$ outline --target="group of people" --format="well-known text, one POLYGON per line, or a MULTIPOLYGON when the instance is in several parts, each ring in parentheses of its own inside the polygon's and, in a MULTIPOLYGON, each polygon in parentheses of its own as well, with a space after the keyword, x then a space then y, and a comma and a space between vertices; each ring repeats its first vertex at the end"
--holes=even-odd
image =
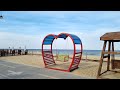
POLYGON ((27 55, 28 54, 28 50, 26 49, 25 49, 23 54, 23 50, 21 48, 19 49, 10 49, 10 46, 9 49, 1 49, 0 52, 0 56, 9 56, 13 55, 11 56, 20 55, 27 55))

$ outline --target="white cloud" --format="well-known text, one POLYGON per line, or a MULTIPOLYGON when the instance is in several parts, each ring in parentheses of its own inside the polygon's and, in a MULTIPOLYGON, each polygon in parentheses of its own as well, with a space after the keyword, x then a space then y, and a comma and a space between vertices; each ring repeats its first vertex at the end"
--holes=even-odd
MULTIPOLYGON (((87 33, 84 33, 80 35, 82 36, 78 35, 80 38, 81 36, 81 41, 82 39, 84 49, 97 50, 101 50, 103 46, 103 41, 100 41, 100 37, 104 34, 108 32, 115 32, 119 31, 119 29, 109 28, 101 28, 94 30, 87 33)), ((119 46, 118 48, 119 44, 118 46, 117 44, 115 48, 119 50, 119 46)))
MULTIPOLYGON (((5 19, 2 20, 0 26, 1 26, 0 31, 7 31, 5 32, 0 32, 0 48, 4 48, 13 47, 13 46, 17 48, 22 47, 27 46, 27 48, 41 48, 42 41, 45 36, 49 34, 58 34, 62 32, 64 32, 74 34, 80 37, 83 43, 83 48, 86 49, 99 49, 101 50, 103 45, 103 41, 100 41, 100 36, 101 36, 107 32, 113 32, 118 31, 120 30, 119 25, 120 19, 119 21, 120 13, 120 12, 107 12, 105 11, 101 13, 102 12, 96 11, 60 11, 56 12, 52 11, 28 11, 26 12, 22 11, 20 12, 10 12, 12 13, 6 12, 5 15, 5 19), (118 27, 114 26, 114 25, 118 24, 118 27), (14 32, 15 33, 10 33, 10 32, 14 32), (24 33, 25 34, 20 34, 20 33, 24 33), (41 24, 42 22, 43 20, 43 24, 41 24), (103 26, 105 27, 100 27, 103 26)), ((66 48, 63 40, 59 40, 58 43, 58 48, 66 48)), ((68 40, 69 42, 68 48, 72 48, 72 45, 71 40, 68 40)), ((115 47, 119 49, 119 46, 117 46, 115 47)))
POLYGON ((30 35, 25 35, 13 33, 4 32, 0 32, 0 37, 1 35, 0 42, 0 47, 3 48, 13 47, 16 48, 22 47, 23 49, 26 45, 27 48, 40 48, 41 46, 41 41, 42 41, 40 36, 30 35))
MULTIPOLYGON (((100 37, 104 34, 108 32, 115 32, 119 31, 119 29, 111 28, 100 28, 92 31, 84 32, 83 32, 76 30, 66 31, 66 33, 74 34, 78 36, 82 41, 83 45, 83 49, 86 50, 84 49, 89 50, 101 50, 103 46, 103 41, 100 40, 100 37)), ((66 42, 63 40, 58 40, 57 43, 57 48, 63 49, 64 48, 65 49, 66 44, 67 40, 66 42)), ((67 49, 72 49, 73 47, 73 43, 72 45, 71 39, 68 39, 68 45, 67 49)), ((115 49, 118 49, 119 51, 119 44, 115 44, 115 49)), ((59 31, 57 32, 53 32, 58 35, 58 34, 62 32, 59 31)))
MULTIPOLYGON (((26 45, 28 49, 29 48, 33 49, 36 48, 41 49, 42 40, 43 40, 46 35, 51 34, 55 34, 57 35, 61 33, 60 31, 54 32, 50 31, 52 32, 42 33, 39 35, 27 35, 15 33, 4 32, 0 32, 0 47, 3 48, 13 47, 14 46, 16 48, 22 47, 23 49, 26 45)), ((88 33, 86 32, 80 32, 76 30, 77 31, 70 30, 72 31, 65 32, 67 33, 74 34, 78 36, 82 41, 83 45, 83 49, 97 50, 101 50, 103 46, 103 41, 100 41, 100 36, 101 36, 106 33, 108 32, 112 32, 119 31, 118 29, 104 28, 100 28, 102 29, 97 29, 93 31, 89 31, 88 33)), ((56 48, 59 49, 72 49, 73 47, 73 45, 71 40, 69 37, 69 39, 65 41, 62 39, 57 40, 56 43, 56 47, 53 43, 53 48, 56 49, 56 48)), ((119 44, 115 44, 115 49, 118 49, 119 51, 119 44)))

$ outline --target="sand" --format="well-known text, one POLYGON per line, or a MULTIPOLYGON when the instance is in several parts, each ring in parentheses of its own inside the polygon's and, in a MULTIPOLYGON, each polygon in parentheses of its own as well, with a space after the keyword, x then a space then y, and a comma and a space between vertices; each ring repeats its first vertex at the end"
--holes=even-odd
MULTIPOLYGON (((89 59, 87 60, 86 61, 85 56, 83 56, 78 69, 77 69, 72 72, 71 73, 81 76, 91 78, 96 79, 98 69, 99 65, 99 61, 100 57, 98 56, 90 56, 86 57, 89 59)), ((5 60, 10 62, 14 62, 15 63, 27 65, 37 67, 44 68, 44 63, 41 55, 22 55, 20 56, 14 56, 0 57, 0 60, 5 60)), ((103 75, 102 74, 102 78, 109 78, 116 79, 120 79, 120 73, 110 72, 107 73, 103 75)), ((56 67, 60 67, 64 68, 69 66, 68 65, 71 63, 69 62, 65 62, 67 63, 63 65, 62 66, 63 62, 56 61, 58 62, 55 63, 60 64, 56 67)), ((102 71, 106 70, 106 62, 104 62, 103 65, 102 71)), ((118 59, 120 60, 119 57, 118 59)))
POLYGON ((20 56, 10 56, 4 57, 0 57, 0 60, 5 60, 10 62, 14 62, 20 64, 31 65, 37 67, 44 67, 44 64, 41 56, 39 55, 22 55, 20 56))

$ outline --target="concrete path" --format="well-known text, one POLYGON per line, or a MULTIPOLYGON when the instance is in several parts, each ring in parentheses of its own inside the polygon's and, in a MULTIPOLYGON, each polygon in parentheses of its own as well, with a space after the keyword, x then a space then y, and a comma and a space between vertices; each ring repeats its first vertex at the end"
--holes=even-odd
POLYGON ((40 68, 29 66, 24 65, 20 64, 12 63, 4 60, 0 60, 0 79, 86 79, 88 78, 81 77, 77 75, 72 74, 68 72, 64 72, 55 70, 52 70, 44 68, 40 68))

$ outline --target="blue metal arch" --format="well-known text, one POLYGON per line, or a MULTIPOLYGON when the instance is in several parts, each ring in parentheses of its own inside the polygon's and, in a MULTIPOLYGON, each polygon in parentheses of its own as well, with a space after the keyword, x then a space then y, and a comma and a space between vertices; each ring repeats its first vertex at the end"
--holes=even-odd
POLYGON ((74 44, 81 44, 82 43, 80 38, 77 36, 73 34, 68 34, 64 33, 62 34, 61 34, 57 37, 57 35, 53 36, 54 35, 48 35, 44 40, 43 45, 51 45, 53 41, 55 38, 56 36, 56 38, 61 38, 65 39, 69 36, 71 36, 71 37, 73 40, 74 44))

